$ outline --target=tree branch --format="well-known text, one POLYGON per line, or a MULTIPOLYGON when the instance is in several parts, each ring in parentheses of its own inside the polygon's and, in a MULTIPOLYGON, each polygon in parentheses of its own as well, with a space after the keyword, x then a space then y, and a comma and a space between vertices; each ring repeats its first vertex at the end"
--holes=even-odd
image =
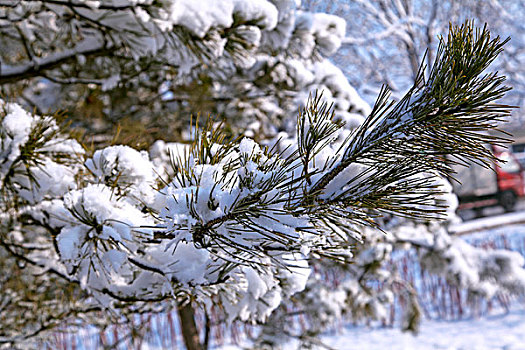
POLYGON ((75 59, 78 55, 93 56, 108 54, 115 48, 107 45, 106 42, 93 38, 91 39, 86 39, 80 42, 74 47, 40 59, 36 58, 24 64, 15 66, 5 65, 0 62, 0 84, 12 83, 23 79, 30 78, 42 75, 44 71, 51 69, 75 59))

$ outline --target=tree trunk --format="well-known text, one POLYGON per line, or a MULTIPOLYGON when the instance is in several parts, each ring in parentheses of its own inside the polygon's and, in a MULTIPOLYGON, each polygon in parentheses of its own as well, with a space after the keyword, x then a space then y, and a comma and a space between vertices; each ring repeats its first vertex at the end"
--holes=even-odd
POLYGON ((195 321, 193 308, 190 302, 189 302, 184 305, 179 305, 178 309, 178 313, 183 337, 187 350, 204 350, 200 342, 199 333, 195 321))

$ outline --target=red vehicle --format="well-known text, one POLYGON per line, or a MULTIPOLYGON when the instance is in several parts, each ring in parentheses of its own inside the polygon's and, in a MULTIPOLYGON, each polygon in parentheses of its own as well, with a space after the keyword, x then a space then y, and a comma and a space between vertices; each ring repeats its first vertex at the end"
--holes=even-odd
POLYGON ((516 204, 518 198, 524 196, 525 192, 524 185, 524 170, 514 155, 509 150, 499 147, 492 147, 493 154, 501 161, 491 167, 487 168, 477 164, 472 164, 467 167, 454 167, 457 172, 456 178, 460 183, 452 181, 454 190, 459 200, 459 205, 458 209, 473 209, 480 213, 482 208, 501 205, 505 211, 512 211, 516 204))

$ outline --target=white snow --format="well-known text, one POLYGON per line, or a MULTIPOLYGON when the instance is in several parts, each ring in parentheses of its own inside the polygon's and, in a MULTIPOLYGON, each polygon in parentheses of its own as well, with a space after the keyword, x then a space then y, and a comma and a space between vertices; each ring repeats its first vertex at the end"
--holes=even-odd
POLYGON ((178 281, 185 283, 205 283, 206 281, 204 277, 207 271, 207 263, 210 259, 210 255, 208 251, 204 249, 196 249, 193 244, 184 242, 179 242, 178 246, 173 254, 173 259, 177 261, 174 267, 176 272, 174 274, 178 281))
POLYGON ((487 217, 468 221, 457 224, 450 227, 451 233, 458 234, 464 234, 476 232, 512 224, 518 224, 525 223, 525 211, 519 211, 521 212, 509 213, 492 217, 487 217))
MULTIPOLYGON (((364 350, 368 349, 411 350, 439 349, 456 350, 494 350, 499 349, 512 350, 525 349, 525 309, 520 305, 520 309, 513 311, 508 314, 495 315, 480 319, 465 320, 453 322, 437 321, 425 321, 422 325, 419 335, 415 336, 410 333, 404 333, 395 328, 370 328, 364 327, 346 328, 334 334, 323 337, 322 341, 334 349, 346 350, 355 349, 364 350)), ((291 345, 288 349, 296 349, 291 345)))
POLYGON ((40 202, 45 198, 54 198, 65 194, 68 190, 76 188, 75 176, 79 169, 79 164, 75 164, 75 160, 84 153, 82 146, 73 139, 64 139, 61 134, 54 135, 60 130, 54 119, 50 117, 43 117, 30 114, 17 104, 13 103, 6 103, 0 100, 0 108, 4 109, 5 115, 0 124, 0 179, 5 182, 7 175, 14 191, 23 199, 33 204, 40 202), (33 162, 27 162, 28 155, 22 152, 27 146, 31 147, 37 146, 32 154, 33 162), (59 162, 57 158, 70 158, 66 163, 59 162), (50 136, 55 136, 50 139, 46 139, 50 136))
POLYGON ((13 163, 20 154, 20 147, 27 142, 33 121, 33 119, 30 114, 17 104, 10 103, 6 104, 0 99, 0 107, 3 107, 7 113, 3 119, 1 127, 2 131, 3 141, 0 148, 0 156, 2 160, 0 175, 3 178, 9 170, 13 163))
POLYGON ((210 28, 217 27, 227 28, 232 26, 234 20, 234 16, 238 16, 244 21, 256 21, 263 28, 270 30, 276 26, 278 13, 274 5, 267 1, 263 0, 242 1, 240 0, 225 0, 218 2, 214 0, 203 0, 199 1, 189 0, 172 0, 169 9, 169 21, 175 25, 181 25, 185 27, 200 38, 204 37, 210 28))
POLYGON ((153 181, 155 176, 147 153, 137 151, 127 146, 111 146, 95 152, 92 159, 86 160, 86 166, 96 177, 110 177, 125 178, 131 181, 139 183, 144 182, 153 181))
POLYGON ((57 197, 63 195, 68 191, 76 188, 76 184, 75 179, 76 169, 62 164, 58 164, 50 159, 45 159, 41 166, 32 168, 32 173, 35 179, 31 181, 26 177, 21 177, 18 183, 22 185, 18 193, 24 199, 32 203, 39 203, 45 196, 57 197), (57 181, 58 178, 62 181, 57 181))

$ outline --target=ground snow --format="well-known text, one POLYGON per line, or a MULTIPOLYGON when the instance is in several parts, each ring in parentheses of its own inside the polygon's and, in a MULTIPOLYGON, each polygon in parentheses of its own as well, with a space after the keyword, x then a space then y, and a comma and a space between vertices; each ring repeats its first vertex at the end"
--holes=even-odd
MULTIPOLYGON (((347 328, 332 335, 328 335, 322 338, 323 343, 333 348, 343 350, 357 349, 361 350, 372 349, 408 350, 412 349, 423 350, 427 349, 470 350, 500 349, 511 350, 525 349, 525 308, 521 306, 511 313, 485 317, 481 319, 456 321, 434 321, 424 320, 419 335, 415 336, 409 333, 403 333, 397 328, 387 328, 371 329, 363 327, 347 328)), ((296 349, 291 343, 289 349, 296 349)))
POLYGON ((482 236, 486 236, 487 234, 486 230, 513 224, 514 225, 521 224, 525 223, 525 211, 518 211, 520 212, 515 212, 503 214, 504 215, 491 216, 473 220, 466 221, 462 223, 454 225, 450 228, 451 233, 459 234, 463 235, 466 234, 470 234, 478 232, 482 236))
POLYGON ((262 27, 271 30, 277 25, 278 16, 278 12, 274 5, 264 0, 253 0, 249 1, 233 0, 223 0, 218 2, 214 0, 203 0, 199 1, 189 0, 181 0, 177 1, 171 1, 171 6, 169 9, 170 21, 175 25, 181 25, 185 27, 198 37, 203 38, 210 29, 214 27, 228 28, 233 25, 236 16, 242 20, 248 22, 253 21, 262 27))

